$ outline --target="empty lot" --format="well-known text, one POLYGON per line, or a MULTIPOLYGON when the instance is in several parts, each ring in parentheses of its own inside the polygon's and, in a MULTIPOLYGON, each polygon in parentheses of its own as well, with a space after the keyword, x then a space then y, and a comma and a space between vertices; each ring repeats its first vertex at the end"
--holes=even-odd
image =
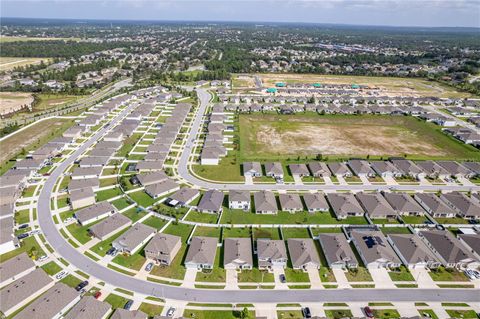
POLYGON ((0 71, 6 71, 11 70, 16 67, 27 66, 25 65, 35 64, 39 64, 42 60, 46 62, 50 59, 46 58, 40 58, 20 57, 0 57, 0 71))
POLYGON ((435 125, 423 122, 412 117, 400 116, 387 116, 365 115, 357 116, 335 115, 281 115, 259 114, 257 115, 241 115, 239 119, 240 133, 240 154, 243 159, 277 159, 294 158, 298 156, 313 156, 320 154, 337 158, 355 156, 365 157, 368 155, 372 157, 403 156, 420 159, 431 158, 476 159, 480 158, 480 151, 456 141, 442 133, 435 125))
POLYGON ((0 114, 6 114, 18 110, 23 107, 31 105, 34 99, 32 93, 10 92, 0 92, 0 114))

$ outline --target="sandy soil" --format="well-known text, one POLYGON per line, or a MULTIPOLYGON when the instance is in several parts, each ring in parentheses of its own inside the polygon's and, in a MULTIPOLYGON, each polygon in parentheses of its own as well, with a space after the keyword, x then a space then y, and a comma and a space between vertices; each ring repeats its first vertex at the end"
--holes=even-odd
POLYGON ((310 154, 351 155, 359 154, 370 155, 384 155, 423 154, 433 156, 445 156, 445 152, 429 143, 424 141, 412 131, 406 131, 399 127, 378 126, 372 127, 367 127, 360 125, 350 125, 342 127, 327 124, 317 125, 306 124, 300 128, 283 131, 278 129, 271 125, 262 125, 253 136, 256 140, 258 152, 286 154, 310 154))
POLYGON ((22 106, 28 105, 32 104, 34 99, 32 94, 28 93, 8 92, 2 92, 0 95, 0 114, 7 114, 18 110, 22 108, 22 106))

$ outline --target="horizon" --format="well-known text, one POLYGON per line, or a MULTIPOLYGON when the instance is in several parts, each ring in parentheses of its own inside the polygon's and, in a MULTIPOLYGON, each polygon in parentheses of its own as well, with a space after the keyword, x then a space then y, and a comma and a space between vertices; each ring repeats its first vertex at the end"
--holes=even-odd
POLYGON ((202 0, 198 1, 184 0, 175 1, 169 0, 154 1, 150 0, 122 0, 118 1, 108 0, 4 0, 1 4, 1 18, 80 20, 135 21, 174 22, 253 23, 284 23, 363 26, 384 27, 441 28, 480 28, 480 1, 476 0, 443 1, 439 0, 420 1, 412 0, 303 0, 293 1, 279 0, 275 1, 245 0, 202 0))

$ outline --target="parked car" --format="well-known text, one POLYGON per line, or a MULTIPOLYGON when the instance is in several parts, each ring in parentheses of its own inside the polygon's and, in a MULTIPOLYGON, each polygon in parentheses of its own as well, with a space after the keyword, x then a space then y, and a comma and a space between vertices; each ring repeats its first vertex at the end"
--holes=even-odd
POLYGON ((40 234, 43 232, 39 229, 37 229, 32 231, 31 230, 30 235, 40 234))
POLYGON ((123 309, 128 310, 130 309, 133 303, 133 302, 134 301, 130 300, 128 301, 127 301, 123 308, 123 309))
POLYGON ((145 268, 145 271, 150 272, 152 269, 154 265, 151 261, 150 263, 147 264, 145 268))
POLYGON ((17 238, 18 239, 20 240, 25 238, 29 237, 29 233, 25 233, 18 235, 17 238))
POLYGON ((99 299, 102 294, 100 291, 98 291, 94 294, 94 298, 96 299, 99 299))
POLYGON ((77 291, 80 291, 87 286, 89 282, 87 281, 82 281, 82 282, 78 284, 75 288, 77 291))
POLYGON ((174 314, 176 309, 174 307, 170 307, 168 310, 166 315, 168 316, 166 317, 173 317, 174 314))
POLYGON ((24 229, 29 227, 29 224, 23 224, 19 226, 18 225, 18 229, 24 229))
POLYGON ((37 259, 37 261, 42 262, 48 259, 48 256, 46 255, 44 255, 40 257, 37 259))
POLYGON ((364 310, 363 308, 366 317, 370 318, 374 318, 374 316, 373 312, 371 308, 367 306, 368 307, 364 307, 364 310))
POLYGON ((281 282, 282 283, 286 283, 286 278, 284 274, 280 274, 279 277, 279 278, 281 282))
POLYGON ((68 274, 68 272, 66 271, 61 271, 57 274, 56 274, 55 278, 58 280, 60 280, 67 276, 68 274))
POLYGON ((307 307, 303 308, 302 307, 302 311, 304 318, 309 319, 307 318, 311 318, 311 313, 309 308, 307 307))
POLYGON ((106 254, 108 255, 112 255, 113 256, 116 251, 117 250, 113 247, 111 247, 107 252, 106 254))

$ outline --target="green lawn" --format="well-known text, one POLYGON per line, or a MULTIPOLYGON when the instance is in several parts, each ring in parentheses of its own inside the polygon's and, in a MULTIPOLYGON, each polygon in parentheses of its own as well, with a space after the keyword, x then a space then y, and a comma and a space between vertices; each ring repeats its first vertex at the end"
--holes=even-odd
POLYGON ((26 252, 29 256, 33 257, 37 257, 41 256, 45 254, 43 250, 41 249, 36 240, 35 237, 31 236, 26 238, 21 241, 21 247, 18 248, 12 251, 0 255, 0 262, 3 262, 20 254, 24 252, 26 252))
POLYGON ((282 319, 304 319, 303 314, 301 310, 277 310, 277 318, 282 319))
POLYGON ((420 315, 425 317, 429 317, 433 319, 438 319, 438 317, 433 310, 429 309, 417 309, 417 310, 420 314, 420 315))
POLYGON ((424 224, 428 219, 427 217, 423 216, 402 216, 401 219, 407 224, 424 224))
POLYGON ((253 233, 253 235, 256 240, 260 239, 264 239, 268 238, 269 239, 276 240, 280 239, 280 232, 279 228, 254 228, 253 233))
MULTIPOLYGON (((227 224, 231 223, 236 224, 336 224, 343 223, 347 224, 351 222, 345 220, 339 221, 329 213, 317 213, 313 214, 306 212, 301 212, 292 214, 287 212, 278 212, 278 214, 271 215, 267 214, 257 214, 249 212, 242 212, 241 214, 225 209, 222 216, 221 221, 222 224, 227 224)), ((365 224, 368 222, 362 217, 355 220, 350 220, 357 223, 365 224)))
POLYGON ((90 250, 94 252, 100 256, 105 256, 107 251, 111 248, 111 243, 114 241, 129 229, 128 226, 127 228, 121 231, 107 239, 107 240, 100 242, 93 246, 90 250))
POLYGON ((164 231, 164 233, 175 235, 182 237, 182 240, 185 244, 193 228, 193 226, 185 224, 180 224, 171 223, 164 231))
POLYGON ((307 228, 282 228, 282 231, 284 240, 286 240, 290 238, 311 238, 311 237, 307 228))
POLYGON ((222 248, 218 248, 215 257, 214 268, 210 270, 204 270, 197 273, 196 280, 198 282, 226 282, 226 272, 223 266, 223 246, 222 248))
POLYGON ((157 315, 160 315, 163 309, 163 306, 159 305, 156 305, 143 302, 140 306, 139 309, 141 311, 145 313, 150 317, 153 317, 157 315))
POLYGON ((125 298, 114 294, 109 294, 105 299, 104 301, 108 303, 112 306, 113 309, 119 308, 123 308, 126 303, 129 300, 125 298))
POLYGON ((82 280, 81 280, 76 277, 72 275, 69 275, 67 276, 61 280, 59 281, 73 288, 75 288, 78 284, 82 282, 82 280))
POLYGON ((147 214, 145 211, 140 209, 136 207, 134 207, 122 213, 125 216, 132 220, 132 223, 134 223, 143 217, 147 214))
POLYGON ((460 272, 454 269, 448 268, 440 267, 436 269, 432 269, 429 273, 433 280, 436 281, 468 281, 468 279, 463 272, 460 272))
POLYGON ((241 273, 238 273, 238 282, 250 282, 255 283, 270 282, 274 282, 274 278, 273 274, 266 271, 261 271, 257 268, 253 268, 252 270, 242 270, 241 273))
POLYGON ((30 213, 28 209, 24 210, 22 210, 15 213, 15 219, 16 223, 20 225, 20 224, 24 224, 29 222, 29 213, 30 213))
POLYGON ((304 272, 301 270, 296 270, 288 267, 286 268, 285 269, 285 274, 287 282, 309 282, 309 278, 308 273, 304 272))
POLYGON ((251 237, 251 232, 250 228, 246 227, 244 228, 224 228, 223 231, 223 238, 246 238, 251 237))
POLYGON ((219 238, 221 230, 221 228, 211 227, 207 227, 197 226, 194 233, 194 236, 198 236, 213 237, 219 238))
POLYGON ((383 319, 400 318, 400 315, 397 310, 393 309, 381 309, 383 310, 377 309, 373 309, 374 317, 379 319, 383 319))
POLYGON ((72 223, 74 224, 71 224, 66 227, 67 229, 74 237, 76 239, 82 244, 86 243, 92 239, 89 234, 88 231, 89 228, 94 225, 94 223, 84 226, 82 226, 77 223, 72 223))
POLYGON ((337 319, 343 318, 352 317, 352 314, 350 310, 346 309, 344 310, 325 310, 325 313, 328 318, 332 318, 337 319))
POLYGON ((399 268, 388 272, 393 282, 394 281, 414 281, 415 279, 407 268, 403 266, 399 267, 399 268))
POLYGON ((57 273, 63 269, 56 263, 57 262, 52 261, 46 264, 41 267, 46 273, 52 276, 56 274, 57 273))
MULTIPOLYGON (((236 319, 240 318, 240 314, 238 313, 241 311, 235 311, 205 310, 207 311, 194 310, 186 309, 184 312, 183 316, 186 318, 203 319, 236 319)), ((255 318, 254 312, 253 311, 249 311, 249 317, 247 318, 255 318)))
POLYGON ((363 281, 367 282, 368 281, 373 281, 372 277, 368 271, 365 267, 359 267, 356 269, 352 269, 345 273, 346 276, 348 280, 352 282, 363 281))
POLYGON ((132 200, 136 202, 139 205, 143 207, 148 207, 154 204, 157 200, 151 197, 146 193, 142 190, 140 191, 138 191, 131 193, 128 194, 132 200))
POLYGON ((448 310, 447 308, 446 312, 453 318, 478 318, 474 310, 448 310))
POLYGON ((122 195, 122 191, 117 187, 118 188, 114 188, 97 192, 96 193, 96 200, 97 202, 104 201, 117 196, 122 195))
POLYGON ((115 200, 110 203, 115 206, 118 210, 121 210, 129 206, 131 206, 130 205, 129 201, 125 198, 122 198, 115 200))
POLYGON ((164 226, 166 225, 167 221, 164 220, 160 218, 152 216, 142 222, 144 224, 150 226, 159 230, 164 226))
POLYGON ((143 254, 143 248, 141 248, 138 252, 132 255, 126 254, 118 254, 112 261, 117 264, 128 268, 133 269, 139 271, 142 266, 145 263, 146 259, 143 254))
POLYGON ((192 210, 187 216, 185 220, 203 223, 216 224, 218 219, 218 215, 216 214, 202 213, 195 210, 192 210))

